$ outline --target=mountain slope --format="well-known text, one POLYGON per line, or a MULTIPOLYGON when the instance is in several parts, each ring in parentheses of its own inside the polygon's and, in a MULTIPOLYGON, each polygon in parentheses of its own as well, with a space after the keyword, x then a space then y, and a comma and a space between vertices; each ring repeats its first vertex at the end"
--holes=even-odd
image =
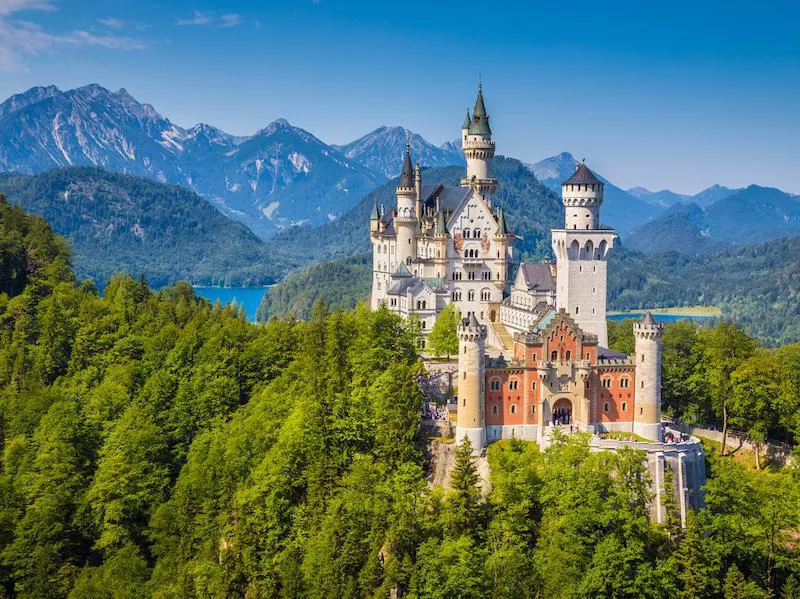
MULTIPOLYGON (((637 226, 658 215, 663 207, 644 202, 615 186, 599 174, 595 173, 605 183, 604 196, 604 202, 601 208, 601 223, 613 226, 623 239, 637 226)), ((573 174, 578 163, 576 159, 567 151, 527 166, 538 180, 560 197, 562 182, 573 174)))
POLYGON ((677 203, 689 200, 691 196, 676 193, 669 190, 662 190, 654 192, 642 187, 633 187, 625 192, 640 200, 652 205, 664 208, 669 207, 677 203))
POLYGON ((702 208, 705 208, 716 202, 742 190, 729 188, 716 184, 691 197, 690 201, 695 203, 702 208))
POLYGON ((296 223, 322 224, 341 214, 366 193, 384 180, 383 176, 347 159, 306 131, 279 119, 251 137, 238 138, 203 123, 187 130, 175 125, 149 105, 139 103, 123 89, 113 93, 97 84, 63 92, 54 87, 34 88, 10 98, 0 105, 0 171, 38 173, 55 167, 78 166, 95 166, 189 187, 212 201, 224 213, 246 224, 263 237, 274 233, 278 228, 296 223))
POLYGON ((723 197, 704 209, 693 202, 689 204, 677 204, 655 219, 638 227, 626 238, 626 246, 634 250, 650 253, 674 250, 681 253, 693 255, 717 251, 729 246, 758 243, 781 237, 791 237, 800 235, 800 199, 776 189, 752 186, 723 197))
MULTIPOLYGON (((537 180, 524 164, 515 159, 498 156, 493 161, 494 174, 500 181, 494 202, 507 208, 507 221, 510 228, 521 237, 516 246, 523 256, 545 257, 550 255, 550 229, 563 224, 563 209, 557 196, 537 180)), ((270 240, 271 244, 285 254, 309 261, 332 260, 348 257, 369 249, 369 217, 374 201, 388 210, 396 204, 395 190, 399 181, 395 178, 367 195, 337 221, 317 228, 297 227, 282 232, 270 240)), ((441 183, 446 185, 457 186, 464 173, 463 167, 426 168, 422 174, 423 183, 441 183)))
POLYGON ((123 271, 136 275, 143 272, 153 285, 160 286, 182 278, 198 284, 259 285, 274 282, 292 266, 292 262, 277 254, 243 225, 230 220, 195 193, 177 186, 162 184, 146 179, 85 167, 70 167, 36 175, 0 174, 0 191, 10 201, 46 218, 55 231, 68 238, 72 244, 76 269, 80 276, 93 278, 102 286, 115 272, 123 271))
POLYGON ((402 159, 407 143, 410 147, 412 156, 423 167, 434 167, 465 164, 465 158, 459 149, 455 151, 434 146, 428 142, 418 134, 398 126, 383 126, 346 145, 336 147, 345 156, 374 172, 383 174, 387 178, 392 178, 398 175, 402 164, 402 159))

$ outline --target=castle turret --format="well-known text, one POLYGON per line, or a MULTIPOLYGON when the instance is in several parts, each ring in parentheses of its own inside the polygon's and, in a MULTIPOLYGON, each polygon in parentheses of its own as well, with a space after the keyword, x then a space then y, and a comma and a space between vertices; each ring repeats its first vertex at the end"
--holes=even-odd
POLYGON ((487 327, 479 323, 473 313, 463 319, 458 327, 459 347, 458 394, 456 442, 461 443, 465 436, 469 439, 474 450, 479 451, 486 446, 485 413, 485 342, 487 335, 487 327))
POLYGON ((394 220, 397 239, 397 261, 410 264, 412 258, 416 256, 416 234, 418 226, 416 213, 417 197, 414 175, 410 154, 410 149, 407 145, 404 163, 396 193, 397 201, 397 212, 394 220))
POLYGON ((656 322, 649 311, 645 317, 634 324, 636 370, 635 371, 635 405, 633 432, 646 439, 660 442, 662 437, 661 426, 661 339, 664 326, 656 322))
POLYGON ((377 198, 374 203, 370 218, 370 232, 371 234, 379 232, 380 228, 380 215, 377 200, 377 198))
POLYGON ((485 194, 490 194, 494 192, 498 182, 491 177, 491 164, 495 151, 495 143, 492 139, 492 134, 489 124, 489 117, 486 110, 482 92, 482 85, 479 85, 477 98, 471 118, 468 110, 469 127, 466 120, 462 129, 462 147, 467 163, 467 177, 461 181, 461 186, 470 186, 485 194))
POLYGON ((558 309, 564 309, 582 329, 597 336, 600 347, 607 347, 606 305, 607 301, 607 260, 617 235, 613 230, 601 228, 599 211, 603 198, 603 183, 582 163, 577 166, 575 173, 562 184, 562 198, 565 211, 565 229, 553 229, 552 234, 552 245, 557 263, 557 282, 556 304, 558 309))
POLYGON ((496 215, 498 225, 496 234, 494 240, 498 250, 498 257, 496 269, 498 276, 494 279, 502 294, 508 275, 508 262, 511 257, 512 244, 514 237, 507 228, 503 206, 499 206, 496 215))

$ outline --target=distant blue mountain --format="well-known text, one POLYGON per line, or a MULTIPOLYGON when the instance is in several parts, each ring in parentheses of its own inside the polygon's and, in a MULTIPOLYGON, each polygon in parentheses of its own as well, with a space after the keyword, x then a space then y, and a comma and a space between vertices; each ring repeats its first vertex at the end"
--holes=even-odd
POLYGON ((728 194, 722 193, 720 188, 714 192, 722 197, 704 208, 696 202, 676 203, 657 218, 640 226, 627 238, 625 245, 634 250, 650 253, 674 250, 686 254, 703 254, 738 245, 759 243, 782 237, 794 237, 800 235, 800 198, 776 189, 753 185, 744 189, 732 191, 728 194))
POLYGON ((398 126, 383 126, 344 146, 335 146, 345 157, 362 165, 371 171, 380 173, 388 179, 398 175, 402 165, 402 160, 408 143, 413 159, 420 163, 422 167, 436 167, 466 164, 460 148, 452 148, 437 147, 427 141, 418 134, 398 126))
MULTIPOLYGON (((607 180, 600 173, 594 172, 605 183, 604 202, 601 211, 601 223, 613 226, 621 237, 625 238, 636 227, 659 215, 663 207, 643 201, 624 191, 607 180)), ((560 196, 561 192, 561 184, 574 173, 578 162, 569 152, 563 152, 557 155, 547 158, 534 164, 526 165, 540 182, 560 196)))

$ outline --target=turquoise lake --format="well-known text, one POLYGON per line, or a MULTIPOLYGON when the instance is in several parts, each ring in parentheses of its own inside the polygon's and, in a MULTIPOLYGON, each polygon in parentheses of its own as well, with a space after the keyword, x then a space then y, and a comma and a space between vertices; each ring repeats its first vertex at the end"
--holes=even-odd
MULTIPOLYGON (((711 315, 691 315, 665 314, 653 313, 653 317, 657 322, 666 323, 671 323, 683 320, 694 320, 702 322, 710 322, 718 317, 711 315)), ((644 312, 640 313, 629 313, 608 315, 606 319, 611 320, 640 319, 644 314, 644 312)))
POLYGON ((232 303, 235 301, 238 306, 244 306, 247 317, 250 321, 255 321, 258 307, 262 299, 269 287, 236 288, 230 287, 200 287, 198 286, 193 288, 197 295, 207 299, 213 303, 219 300, 223 305, 232 303))

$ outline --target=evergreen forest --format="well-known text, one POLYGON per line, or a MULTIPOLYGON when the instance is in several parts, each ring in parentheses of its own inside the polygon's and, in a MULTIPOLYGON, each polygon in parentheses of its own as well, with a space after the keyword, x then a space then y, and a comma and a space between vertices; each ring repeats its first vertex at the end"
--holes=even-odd
MULTIPOLYGON (((183 282, 154 292, 143 278, 115 275, 101 298, 92 282, 75 277, 67 244, 41 219, 0 201, 0 591, 8 597, 132 598, 137 597, 385 597, 395 590, 414 598, 571 597, 734 598, 800 598, 800 468, 770 466, 758 471, 709 450, 706 507, 679 527, 676 505, 667 505, 667 525, 655 525, 649 520, 647 472, 637 451, 591 453, 585 437, 560 438, 547 450, 514 439, 489 448, 490 487, 481 484, 469 446, 458 448, 449 490, 428 486, 426 476, 428 442, 418 425, 423 402, 414 328, 385 310, 330 310, 318 301, 307 322, 276 318, 261 326, 248 323, 239 311, 208 303, 183 282)), ((717 409, 726 384, 749 376, 742 365, 770 354, 781 371, 779 396, 788 402, 799 386, 797 357, 766 353, 739 328, 694 331, 679 335, 697 355, 675 363, 674 381, 686 381, 682 367, 707 391, 709 407, 681 405, 682 413, 717 409)), ((793 436, 792 419, 784 414, 773 427, 793 436)), ((684 347, 676 341, 665 358, 665 368, 684 347)), ((628 342, 622 324, 614 343, 628 342)))

